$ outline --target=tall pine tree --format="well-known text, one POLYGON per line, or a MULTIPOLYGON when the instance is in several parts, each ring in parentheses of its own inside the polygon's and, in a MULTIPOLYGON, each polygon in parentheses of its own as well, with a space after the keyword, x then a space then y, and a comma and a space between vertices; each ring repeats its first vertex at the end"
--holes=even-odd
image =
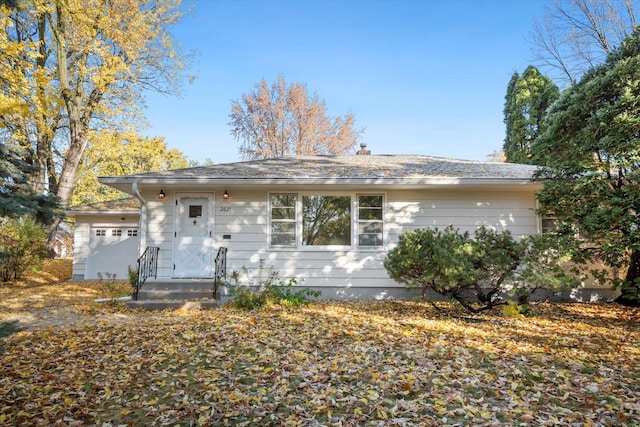
POLYGON ((0 218, 18 218, 24 216, 30 216, 42 224, 50 224, 59 214, 59 204, 57 198, 50 194, 35 193, 27 178, 33 173, 34 167, 24 161, 25 150, 9 144, 0 143, 0 218))
POLYGON ((608 59, 603 65, 591 69, 578 83, 566 90, 548 112, 545 132, 536 140, 533 149, 541 164, 547 165, 538 175, 545 185, 538 195, 541 215, 554 215, 565 229, 558 232, 578 239, 575 249, 575 260, 589 267, 602 263, 611 269, 593 272, 604 281, 609 280, 620 287, 622 294, 619 301, 631 305, 640 305, 640 29, 636 29, 608 59), (610 271, 619 271, 619 276, 611 277, 610 271))
POLYGON ((533 164, 534 160, 531 151, 531 144, 543 132, 543 122, 547 109, 559 96, 559 90, 552 80, 542 75, 535 66, 528 66, 522 75, 514 73, 508 85, 505 98, 504 119, 506 126, 506 135, 503 147, 507 162, 514 163, 533 164))

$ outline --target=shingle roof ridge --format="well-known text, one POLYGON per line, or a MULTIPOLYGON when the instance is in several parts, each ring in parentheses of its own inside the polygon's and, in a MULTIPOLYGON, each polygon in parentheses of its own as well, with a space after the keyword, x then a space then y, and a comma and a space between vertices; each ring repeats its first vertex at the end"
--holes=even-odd
MULTIPOLYGON (((232 162, 216 163, 209 165, 192 166, 184 168, 172 169, 172 171, 182 171, 202 169, 208 169, 228 166, 239 167, 243 165, 248 165, 272 162, 298 160, 340 159, 347 159, 360 160, 364 162, 369 159, 398 159, 396 160, 411 158, 455 163, 472 164, 503 165, 508 165, 531 166, 522 164, 510 163, 499 163, 479 160, 475 160, 436 156, 420 154, 380 154, 362 155, 350 154, 351 155, 340 154, 334 155, 322 154, 316 155, 300 155, 282 156, 260 159, 243 160, 232 162)), ((156 174, 161 171, 151 171, 132 175, 140 176, 156 174)))

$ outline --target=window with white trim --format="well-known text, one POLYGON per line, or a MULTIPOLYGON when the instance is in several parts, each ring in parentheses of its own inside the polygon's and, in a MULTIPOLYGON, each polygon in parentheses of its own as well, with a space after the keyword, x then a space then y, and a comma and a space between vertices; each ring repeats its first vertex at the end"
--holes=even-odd
POLYGON ((104 229, 96 229, 96 231, 95 235, 99 237, 103 237, 106 236, 106 230, 104 229))
POLYGON ((358 195, 358 247, 374 247, 383 245, 383 197, 380 195, 358 195))
POLYGON ((132 237, 134 237, 138 235, 138 230, 136 229, 128 229, 127 232, 127 236, 132 237))
POLYGON ((111 233, 112 236, 121 236, 122 234, 122 230, 120 229, 113 229, 111 233))
POLYGON ((295 247, 297 242, 296 235, 296 216, 297 194, 270 194, 270 221, 271 219, 270 229, 271 247, 295 247))
POLYGON ((384 226, 384 196, 380 194, 322 194, 272 193, 269 197, 269 216, 270 246, 275 248, 282 247, 297 248, 331 246, 374 248, 384 246, 383 230, 384 226))

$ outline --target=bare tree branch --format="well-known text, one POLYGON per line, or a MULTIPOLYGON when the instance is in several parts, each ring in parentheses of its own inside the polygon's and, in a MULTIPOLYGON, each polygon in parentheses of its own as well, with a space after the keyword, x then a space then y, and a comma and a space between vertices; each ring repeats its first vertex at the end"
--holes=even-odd
POLYGON ((254 86, 254 91, 242 95, 241 100, 232 101, 232 107, 230 117, 231 134, 237 140, 242 142, 240 153, 246 159, 270 158, 291 155, 344 154, 353 152, 355 145, 363 130, 355 129, 355 116, 350 113, 334 118, 327 116, 325 103, 315 93, 310 97, 304 84, 298 83, 287 84, 282 74, 270 87, 264 79, 254 86))
POLYGON ((575 84, 588 69, 603 63, 609 53, 615 49, 632 30, 637 21, 635 13, 635 0, 554 0, 553 4, 547 8, 547 13, 542 22, 536 22, 530 35, 533 53, 533 62, 552 76, 556 81, 569 85, 575 84))

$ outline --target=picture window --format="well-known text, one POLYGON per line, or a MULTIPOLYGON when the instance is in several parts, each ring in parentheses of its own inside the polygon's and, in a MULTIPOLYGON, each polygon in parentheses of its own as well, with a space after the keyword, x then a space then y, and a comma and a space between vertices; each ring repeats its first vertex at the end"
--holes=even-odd
POLYGON ((270 247, 306 247, 339 246, 372 248, 384 246, 384 196, 379 194, 353 195, 339 195, 282 193, 269 195, 270 247))

